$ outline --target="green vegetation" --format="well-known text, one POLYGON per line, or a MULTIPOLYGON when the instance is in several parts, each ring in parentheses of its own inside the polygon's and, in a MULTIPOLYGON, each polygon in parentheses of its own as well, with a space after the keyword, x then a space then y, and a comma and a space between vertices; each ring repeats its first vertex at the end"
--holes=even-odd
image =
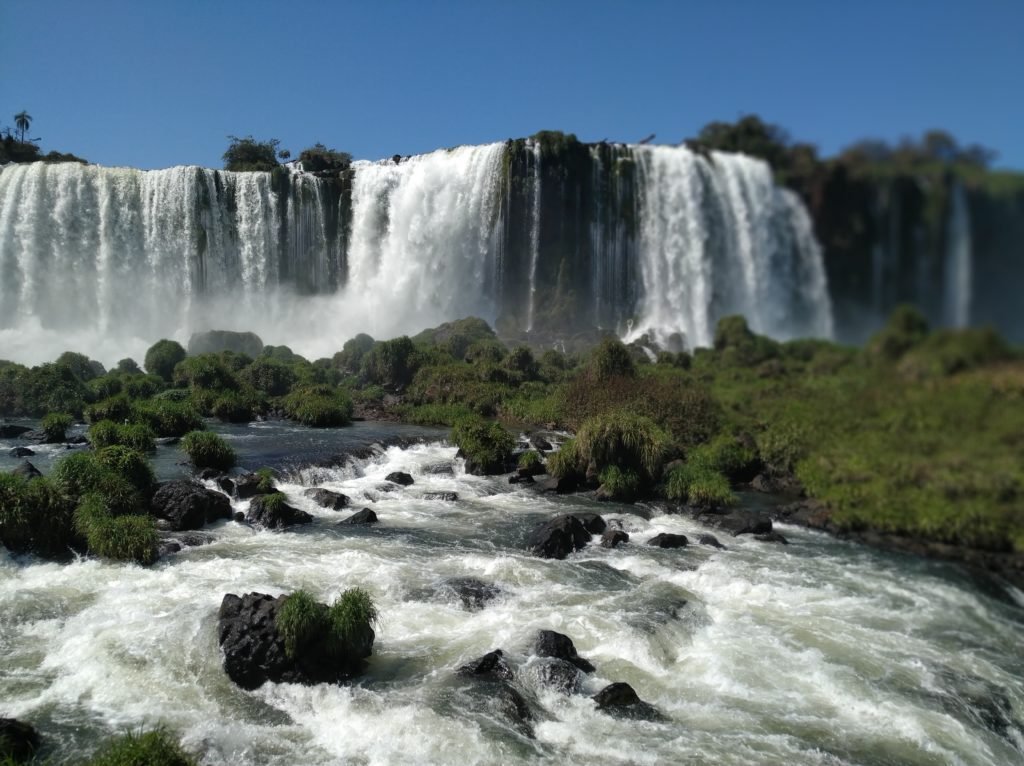
POLYGON ((7 473, 0 473, 0 543, 14 553, 33 553, 46 558, 65 558, 74 544, 75 533, 73 519, 74 503, 52 482, 45 478, 26 479, 7 473))
POLYGON ((689 462, 675 467, 669 472, 666 484, 666 496, 671 500, 699 507, 718 507, 732 505, 736 500, 727 477, 722 473, 709 466, 698 463, 689 462))
POLYGON ((341 655, 346 653, 358 638, 378 622, 378 612, 368 593, 360 588, 353 588, 345 591, 330 607, 317 601, 306 591, 300 590, 288 596, 278 612, 275 625, 285 644, 285 650, 289 657, 297 657, 313 644, 323 646, 330 655, 341 655))
POLYGON ((637 473, 630 469, 622 470, 612 464, 601 471, 599 478, 602 489, 609 499, 624 502, 632 502, 640 497, 642 488, 641 480, 637 473))
POLYGON ((89 551, 101 557, 117 561, 134 562, 145 565, 153 563, 157 557, 157 535, 154 519, 150 516, 141 514, 115 515, 101 494, 86 494, 74 512, 75 530, 85 538, 89 551))
POLYGON ((48 413, 42 420, 41 425, 41 429, 45 435, 47 443, 57 443, 65 441, 66 437, 66 431, 73 425, 74 419, 70 415, 63 413, 48 413))
POLYGON ((543 468, 543 460, 538 452, 534 450, 529 450, 521 454, 517 464, 519 469, 530 470, 535 470, 543 468))
POLYGON ((175 366, 186 358, 186 351, 180 344, 175 341, 164 339, 156 343, 147 350, 144 359, 144 365, 146 372, 160 377, 166 381, 171 382, 175 366))
POLYGON ((489 422, 478 416, 466 416, 454 423, 451 436, 452 440, 459 448, 467 460, 467 464, 486 474, 500 473, 504 471, 511 458, 515 445, 514 439, 499 423, 489 422))
POLYGON ((174 741, 166 731, 159 729, 149 732, 128 732, 110 741, 104 746, 88 761, 87 766, 196 766, 197 761, 182 749, 178 743, 174 741))
POLYGON ((228 136, 230 143, 223 155, 224 169, 230 171, 242 172, 261 171, 273 171, 278 165, 278 147, 281 142, 277 139, 271 139, 267 141, 258 141, 250 135, 243 138, 228 136))
POLYGON ((193 431, 182 437, 181 448, 189 458, 194 467, 198 469, 209 468, 224 471, 228 470, 236 464, 236 456, 234 451, 222 437, 211 432, 203 431, 193 431))
POLYGON ((330 149, 319 142, 310 147, 300 153, 298 160, 303 170, 309 172, 326 175, 336 175, 349 168, 353 157, 348 153, 330 149))
POLYGON ((349 425, 353 411, 353 403, 343 390, 326 385, 314 385, 297 389, 283 399, 284 410, 289 418, 308 426, 321 428, 349 425))
POLYGON ((147 425, 135 423, 123 424, 118 424, 110 420, 102 420, 90 426, 88 433, 88 439, 94 449, 101 449, 115 445, 122 445, 138 452, 153 452, 155 448, 155 434, 147 425))

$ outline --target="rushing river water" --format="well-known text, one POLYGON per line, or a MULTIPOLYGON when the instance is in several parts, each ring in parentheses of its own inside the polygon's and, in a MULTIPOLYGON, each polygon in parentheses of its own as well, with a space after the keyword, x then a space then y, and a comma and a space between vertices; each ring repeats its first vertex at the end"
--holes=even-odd
MULTIPOLYGON (((91 751, 102 737, 123 729, 164 724, 208 764, 574 763, 601 764, 1011 764, 1024 762, 1024 610, 981 589, 952 567, 878 552, 801 529, 780 526, 791 546, 720 536, 729 549, 661 550, 643 544, 658 531, 698 534, 703 529, 685 516, 656 514, 648 521, 635 508, 539 494, 500 479, 468 476, 443 440, 404 448, 394 447, 334 467, 293 470, 282 487, 293 504, 315 515, 314 524, 284 532, 256 532, 233 521, 214 525, 212 543, 175 554, 146 569, 85 559, 64 565, 0 556, 0 713, 35 723, 59 760, 91 751), (234 687, 222 669, 216 629, 218 608, 224 593, 309 591, 326 602, 355 584, 369 590, 383 616, 366 676, 347 686, 268 684, 253 693, 234 687), (632 540, 614 551, 593 544, 562 562, 526 555, 524 539, 536 523, 575 508, 621 519, 632 540), (500 646, 518 668, 515 684, 535 710, 531 737, 497 714, 484 686, 455 675, 456 667, 500 646), (543 687, 531 647, 536 632, 545 627, 565 633, 597 668, 580 694, 567 696, 543 687), (657 722, 616 719, 598 711, 588 696, 612 681, 626 681, 665 717, 657 722), (349 513, 321 509, 301 495, 313 484, 341 491, 376 511, 382 522, 373 528, 337 527, 349 513), (438 585, 455 576, 470 576, 498 586, 500 595, 480 611, 470 611, 438 585), (387 493, 378 489, 388 472, 410 471, 416 484, 387 493), (427 491, 456 491, 456 503, 424 498, 427 491), (453 474, 432 473, 448 463, 453 474)), ((438 439, 443 432, 373 423, 322 433, 280 423, 222 429, 248 465, 297 466, 392 436, 438 439)), ((181 472, 175 447, 163 447, 155 460, 162 477, 181 472)), ((743 496, 747 506, 767 502, 763 497, 743 496)))

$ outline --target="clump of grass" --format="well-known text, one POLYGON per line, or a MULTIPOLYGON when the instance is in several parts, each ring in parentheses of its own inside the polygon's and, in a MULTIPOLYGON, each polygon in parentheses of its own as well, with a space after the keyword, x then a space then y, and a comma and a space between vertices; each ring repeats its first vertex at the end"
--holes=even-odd
POLYGON ((708 443, 690 451, 687 462, 695 464, 723 474, 730 479, 739 481, 750 480, 755 475, 760 464, 756 451, 745 445, 737 439, 727 434, 721 434, 708 443))
POLYGON ((148 732, 128 732, 111 740, 98 751, 88 762, 86 766, 197 766, 197 761, 190 755, 162 729, 148 732))
POLYGON ((659 475, 662 463, 668 451, 670 440, 668 435, 649 418, 622 411, 618 411, 590 418, 583 423, 576 436, 575 445, 580 465, 589 465, 592 461, 599 470, 612 465, 630 469, 649 478, 655 478, 659 475))
POLYGON ((117 561, 134 562, 145 565, 153 563, 157 557, 157 534, 154 520, 150 516, 137 514, 116 516, 112 514, 104 498, 97 494, 89 494, 82 499, 74 514, 76 530, 85 538, 89 551, 96 555, 117 561))
POLYGON ((372 628, 378 623, 379 613, 368 592, 361 588, 357 587, 345 590, 329 609, 329 620, 332 632, 337 641, 346 646, 350 645, 362 633, 368 628, 372 628))
POLYGON ((669 473, 666 488, 666 496, 671 500, 696 506, 709 507, 729 506, 735 503, 736 499, 731 489, 728 479, 722 474, 707 466, 691 463, 686 463, 676 467, 669 473))
POLYGON ((109 420, 100 420, 89 427, 88 438, 94 449, 101 449, 111 446, 118 445, 125 446, 140 452, 151 452, 155 450, 155 434, 148 426, 137 423, 119 424, 109 420))
POLYGON ((632 502, 638 498, 641 490, 641 480, 634 470, 627 469, 623 470, 615 466, 608 466, 600 474, 599 478, 604 491, 610 499, 621 502, 632 502))
POLYGON ((463 417, 456 422, 452 430, 451 438, 470 462, 483 472, 490 474, 503 472, 512 455, 515 445, 513 437, 498 423, 475 416, 463 417))
POLYGON ((144 493, 151 489, 156 481, 154 472, 145 456, 139 451, 123 445, 113 445, 99 450, 96 454, 95 459, 100 465, 110 469, 129 481, 135 488, 144 493))
MULTIPOLYGON (((129 479, 109 464, 104 464, 94 452, 78 452, 61 459, 55 466, 50 477, 54 486, 74 503, 87 494, 96 494, 102 496, 108 508, 114 515, 139 513, 143 507, 142 499, 137 489, 129 479)), ((125 465, 112 456, 109 462, 119 465, 125 465)))
POLYGON ((189 392, 183 389, 171 389, 160 394, 155 398, 148 401, 136 403, 132 410, 132 416, 136 421, 146 424, 160 437, 180 437, 190 432, 204 429, 203 420, 192 405, 189 392))
POLYGON ((0 473, 0 543, 15 553, 33 553, 48 558, 63 558, 76 541, 73 519, 74 504, 50 480, 43 478, 28 480, 12 474, 0 473))
POLYGON ((558 450, 550 454, 547 459, 547 470, 550 475, 560 478, 579 475, 585 471, 586 466, 580 466, 580 457, 575 439, 567 439, 558 450))
POLYGON ((236 463, 236 454, 229 444, 225 440, 215 433, 203 431, 194 431, 185 435, 181 442, 181 447, 196 469, 209 468, 225 471, 233 467, 236 463))
POLYGON ((533 470, 543 467, 543 460, 538 452, 534 450, 529 450, 521 454, 518 460, 518 469, 533 470))
POLYGON ((343 426, 350 424, 353 410, 352 401, 341 389, 326 385, 313 385, 293 390, 283 401, 284 411, 288 418, 308 426, 320 428, 343 426))
POLYGON ((46 437, 46 441, 52 443, 64 442, 66 438, 66 431, 73 425, 74 420, 71 415, 64 413, 49 413, 42 419, 41 428, 46 437))
POLYGON ((276 628, 284 641, 286 654, 292 658, 299 656, 304 649, 316 643, 323 643, 331 654, 344 654, 360 634, 377 623, 378 611, 368 593, 360 588, 352 588, 344 592, 330 607, 315 600, 311 594, 304 590, 298 590, 287 597, 276 615, 276 628))

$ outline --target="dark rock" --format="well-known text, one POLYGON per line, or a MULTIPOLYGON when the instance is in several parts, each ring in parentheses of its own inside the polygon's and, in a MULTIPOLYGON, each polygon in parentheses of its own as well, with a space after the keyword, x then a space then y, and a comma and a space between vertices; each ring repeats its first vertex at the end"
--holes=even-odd
POLYGON ((579 512, 571 514, 579 519, 590 534, 600 534, 604 532, 606 528, 606 523, 602 517, 596 513, 584 512, 579 512))
POLYGON ((538 435, 535 435, 530 438, 530 445, 536 450, 540 452, 549 452, 553 450, 553 445, 548 440, 543 437, 538 435))
POLYGON ((224 596, 219 612, 218 629, 219 643, 223 651, 225 671, 236 684, 245 689, 255 689, 267 681, 308 684, 341 682, 361 672, 365 666, 365 658, 370 656, 375 635, 369 625, 350 641, 344 652, 337 652, 329 642, 317 639, 300 649, 294 658, 287 656, 283 639, 276 630, 277 615, 287 596, 275 598, 261 593, 249 593, 241 597, 231 594, 224 596))
POLYGON ((35 456, 36 452, 28 447, 13 447, 9 452, 9 456, 17 458, 35 456))
POLYGON ((228 495, 233 495, 235 492, 235 483, 229 478, 225 476, 221 476, 216 482, 219 488, 228 495))
POLYGON ((160 484, 150 502, 150 514, 168 523, 169 530, 177 531, 198 529, 217 520, 232 518, 231 504, 225 496, 215 491, 210 490, 191 480, 176 480, 160 484))
POLYGON ((565 660, 557 658, 545 658, 537 664, 535 670, 539 682, 543 685, 565 694, 577 693, 582 686, 583 675, 575 665, 565 660))
POLYGON ((311 523, 314 519, 310 514, 295 508, 282 501, 284 497, 280 492, 272 494, 261 494, 252 498, 246 518, 249 523, 259 529, 282 529, 292 526, 311 523))
POLYGON ((491 476, 498 475, 509 472, 515 469, 515 464, 511 461, 496 461, 484 463, 478 461, 472 457, 468 456, 464 456, 466 473, 479 476, 491 476))
POLYGON ((744 534, 752 534, 756 536, 770 535, 772 532, 773 527, 771 519, 753 519, 738 529, 733 532, 733 536, 738 536, 744 534))
POLYGON ((20 476, 28 480, 41 477, 42 473, 31 463, 27 460, 24 460, 10 472, 14 475, 20 476))
POLYGON ((168 540, 157 543, 157 554, 159 558, 162 558, 169 555, 180 552, 182 548, 181 544, 173 540, 168 540))
POLYGON ((239 499, 248 499, 263 494, 270 494, 277 491, 272 482, 264 483, 264 479, 259 474, 253 473, 247 473, 235 478, 235 496, 239 499))
POLYGON ((649 720, 659 720, 663 718, 656 708, 641 700, 630 685, 622 682, 616 682, 607 686, 597 693, 592 699, 597 703, 598 709, 619 717, 649 720))
POLYGON ((501 649, 496 649, 471 662, 459 667, 456 672, 463 676, 482 678, 490 680, 512 680, 514 676, 513 671, 507 662, 501 649))
POLYGON ((392 482, 401 486, 410 486, 414 483, 414 479, 409 473, 398 471, 389 474, 385 477, 386 481, 392 482))
POLYGON ((538 634, 534 645, 535 653, 540 657, 551 657, 563 660, 570 663, 586 673, 592 673, 596 668, 587 660, 579 656, 573 642, 568 636, 549 630, 540 630, 538 634))
POLYGON ((82 434, 68 436, 65 440, 65 445, 85 445, 89 443, 87 437, 82 434))
POLYGON ((233 514, 233 520, 238 523, 246 523, 246 517, 244 513, 240 511, 238 511, 233 514))
POLYGON ((526 467, 521 467, 517 468, 516 473, 519 477, 526 478, 534 477, 536 476, 545 474, 547 469, 542 463, 536 463, 526 467))
POLYGON ((368 508, 364 508, 338 523, 341 525, 366 525, 378 523, 379 520, 374 511, 368 508))
POLYGON ((684 534, 660 533, 647 541, 648 545, 667 549, 680 548, 688 545, 688 539, 684 534))
POLYGON ((590 540, 592 535, 577 516, 569 514, 560 516, 535 528, 527 540, 527 547, 533 554, 546 558, 563 559, 571 553, 584 547, 590 540))
POLYGON ((444 462, 440 462, 427 465, 421 469, 422 473, 434 475, 454 475, 454 468, 450 463, 444 462))
POLYGON ((601 543, 602 547, 609 548, 614 548, 621 544, 629 541, 629 534, 619 529, 613 529, 609 528, 603 533, 601 543))
POLYGON ((224 475, 222 471, 208 467, 203 469, 196 474, 196 478, 206 481, 206 480, 213 481, 218 479, 224 475))
POLYGON ((701 544, 706 545, 720 549, 725 550, 727 547, 720 543, 715 536, 708 534, 700 534, 697 541, 701 544))
POLYGON ((0 438, 7 439, 18 438, 31 431, 31 427, 11 424, 0 424, 0 438))
POLYGON ((755 535, 755 539, 762 542, 779 543, 785 545, 789 544, 788 540, 780 533, 773 531, 766 534, 759 534, 755 535))
POLYGON ((0 718, 0 759, 10 758, 13 763, 29 762, 34 756, 40 744, 39 735, 33 726, 15 719, 5 718, 0 718))
POLYGON ((304 491, 303 495, 311 499, 320 506, 334 510, 340 510, 348 506, 350 498, 346 495, 323 488, 312 488, 304 491))
POLYGON ((436 500, 448 502, 454 502, 458 500, 458 495, 456 492, 446 491, 437 491, 435 492, 426 492, 423 497, 427 500, 436 500))
POLYGON ((524 475, 517 473, 510 476, 508 479, 508 484, 524 484, 531 485, 536 483, 536 482, 532 475, 524 475))
POLYGON ((383 483, 376 485, 375 489, 379 492, 388 493, 394 492, 398 490, 398 485, 391 483, 383 483))
POLYGON ((483 609, 487 603, 497 597, 502 592, 498 587, 475 578, 469 577, 456 577, 443 580, 438 587, 439 593, 452 596, 460 600, 465 608, 470 611, 477 611, 483 609))
POLYGON ((533 720, 533 716, 528 704, 518 691, 506 683, 502 683, 495 688, 494 701, 497 711, 524 733, 532 736, 532 733, 529 722, 533 720))
POLYGON ((570 494, 579 490, 580 486, 579 480, 575 477, 568 476, 566 477, 552 477, 537 484, 539 490, 545 493, 570 494))

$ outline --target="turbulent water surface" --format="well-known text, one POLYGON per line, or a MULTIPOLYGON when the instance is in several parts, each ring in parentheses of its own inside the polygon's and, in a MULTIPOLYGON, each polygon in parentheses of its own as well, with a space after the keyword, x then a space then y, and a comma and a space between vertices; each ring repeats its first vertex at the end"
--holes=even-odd
MULTIPOLYGON (((469 477, 444 441, 378 450, 375 456, 299 470, 295 467, 389 436, 389 426, 372 425, 321 433, 281 423, 226 430, 248 466, 289 463, 291 479, 283 487, 294 504, 314 514, 316 523, 291 532, 257 532, 231 521, 212 527, 214 542, 166 558, 153 567, 118 566, 90 559, 61 566, 0 554, 0 713, 33 721, 61 753, 82 753, 118 729, 164 723, 210 764, 458 763, 983 764, 998 766, 1024 761, 1021 609, 984 592, 949 567, 879 553, 797 528, 783 528, 789 547, 721 536, 729 549, 660 550, 642 544, 659 531, 698 533, 702 529, 685 516, 636 513, 643 509, 540 495, 497 478, 469 477), (267 685, 252 693, 234 687, 222 670, 216 635, 216 613, 224 593, 285 593, 301 587, 328 601, 355 584, 369 590, 383 617, 367 674, 350 686, 267 685), (632 540, 615 551, 593 545, 563 561, 538 560, 522 552, 526 534, 538 522, 577 507, 622 520, 632 540), (528 734, 505 720, 483 687, 454 675, 456 667, 500 646, 518 667, 515 682, 536 713, 528 734), (580 694, 564 696, 541 686, 531 640, 542 627, 567 633, 597 668, 580 694), (598 712, 588 696, 612 681, 627 681, 665 716, 658 722, 619 720, 598 712), (300 495, 307 484, 339 489, 377 512, 382 523, 366 530, 335 526, 347 513, 319 509, 300 495), (480 611, 468 611, 439 584, 455 576, 470 576, 498 586, 501 595, 480 611), (416 484, 387 493, 379 488, 393 470, 410 471, 416 484), (457 503, 424 498, 434 490, 457 491, 457 503), (452 466, 452 474, 435 473, 439 464, 452 466)), ((174 448, 163 448, 157 463, 165 476, 178 470, 174 448)), ((405 428, 397 436, 437 439, 437 432, 405 428)))

